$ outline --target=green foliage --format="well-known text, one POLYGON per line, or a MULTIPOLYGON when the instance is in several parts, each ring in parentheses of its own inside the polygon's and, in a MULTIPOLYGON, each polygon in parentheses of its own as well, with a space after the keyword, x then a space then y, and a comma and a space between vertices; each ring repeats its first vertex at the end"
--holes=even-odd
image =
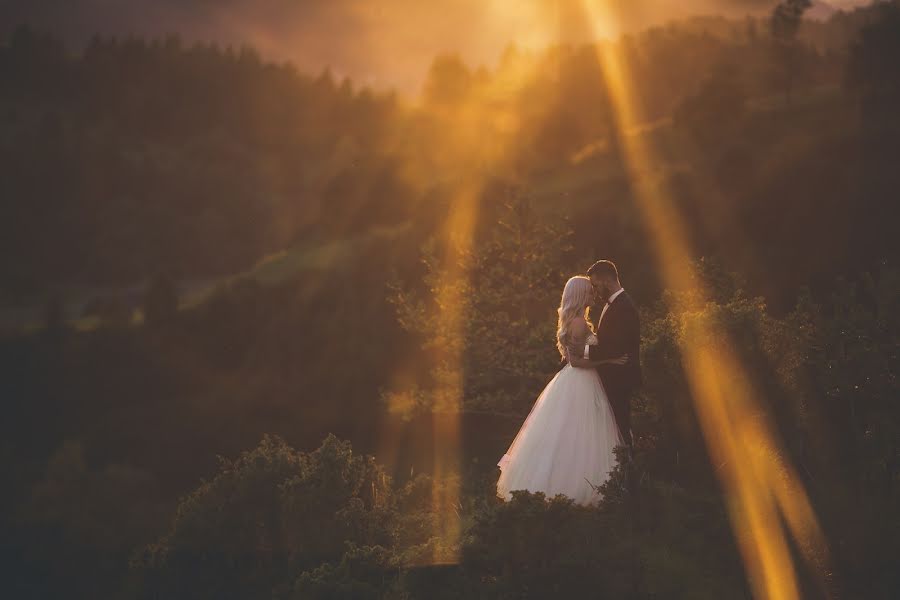
POLYGON ((647 374, 636 419, 663 452, 657 456, 668 461, 658 466, 686 480, 710 481, 707 460, 703 433, 695 415, 694 402, 685 375, 683 348, 708 348, 715 352, 724 347, 740 361, 744 379, 734 385, 751 384, 757 413, 772 420, 792 459, 802 447, 810 401, 802 381, 809 350, 809 329, 795 313, 778 318, 770 314, 763 298, 747 298, 737 276, 726 271, 715 261, 703 260, 696 263, 697 288, 666 292, 660 305, 653 311, 649 311, 643 334, 642 365, 647 374), (697 290, 701 288, 709 295, 707 301, 701 304, 697 290))
MULTIPOLYGON (((714 261, 702 261, 695 267, 712 300, 698 308, 692 289, 670 292, 658 306, 646 311, 642 360, 648 374, 635 413, 637 496, 624 492, 624 458, 601 489, 605 498, 598 508, 579 507, 566 498, 517 491, 509 503, 494 497, 496 474, 493 464, 465 471, 458 511, 463 536, 457 541, 442 538, 431 499, 445 483, 421 474, 397 487, 372 457, 352 453, 349 443, 329 435, 315 452, 299 452, 272 435, 234 460, 221 459, 218 471, 183 499, 167 532, 133 559, 143 597, 235 598, 260 596, 286 599, 347 597, 390 598, 467 596, 485 598, 547 597, 598 594, 604 597, 722 598, 747 596, 748 587, 715 474, 716 457, 708 455, 684 375, 680 349, 686 343, 717 343, 695 337, 697 324, 712 324, 734 341, 762 402, 757 408, 777 422, 786 460, 795 464, 832 546, 835 574, 831 588, 883 598, 897 584, 890 567, 898 553, 892 508, 897 499, 896 347, 899 279, 892 269, 856 284, 844 283, 828 302, 804 297, 789 315, 771 316, 762 300, 745 297, 740 282, 714 261), (435 556, 459 556, 459 565, 429 565, 435 556)), ((104 505, 94 491, 85 496, 84 455, 72 446, 54 458, 45 482, 35 491, 33 518, 45 524, 63 524, 68 535, 115 530, 82 523, 85 514, 108 524, 139 488, 121 487, 104 505), (67 499, 78 496, 88 503, 73 510, 67 499)), ((803 590, 815 590, 813 575, 801 570, 803 590)))
POLYGON ((396 581, 398 565, 414 563, 423 551, 433 546, 430 511, 431 481, 422 475, 395 491, 389 477, 371 456, 354 455, 348 442, 329 434, 315 452, 296 452, 279 437, 266 435, 257 447, 234 460, 221 458, 217 474, 181 500, 169 532, 134 558, 133 565, 141 576, 146 595, 176 598, 241 598, 275 592, 280 598, 379 596, 396 581))
POLYGON ((396 595, 398 566, 396 558, 390 550, 381 546, 358 546, 352 542, 347 542, 347 549, 338 564, 326 563, 312 570, 302 573, 294 583, 291 594, 286 597, 298 600, 312 599, 331 600, 354 600, 358 599, 375 600, 402 596, 396 595))
POLYGON ((737 597, 744 593, 739 562, 731 551, 730 532, 723 508, 714 496, 693 494, 672 483, 653 480, 642 463, 647 451, 639 452, 640 502, 622 495, 623 468, 618 466, 604 487, 604 500, 599 508, 578 506, 562 495, 548 500, 541 492, 514 491, 512 501, 487 503, 475 514, 473 526, 467 531, 461 559, 465 573, 479 583, 479 597, 488 598, 600 596, 614 598, 704 598, 737 597))
POLYGON ((852 44, 848 61, 845 83, 849 91, 861 97, 864 116, 871 120, 874 115, 880 121, 897 122, 896 107, 900 97, 900 78, 895 67, 900 56, 900 4, 893 2, 878 6, 879 18, 874 19, 861 30, 858 39, 852 44))
MULTIPOLYGON (((0 52, 0 191, 9 199, 0 210, 0 264, 7 287, 39 291, 60 277, 125 282, 164 268, 174 277, 232 275, 264 255, 300 241, 303 267, 270 264, 182 313, 165 335, 130 327, 130 306, 98 298, 85 309, 116 327, 59 335, 0 338, 4 494, 1 553, 11 597, 134 597, 124 566, 130 549, 158 540, 135 558, 142 594, 151 597, 520 597, 528 593, 655 597, 746 597, 747 591, 710 457, 694 412, 679 349, 686 343, 718 343, 696 337, 697 324, 713 324, 733 341, 781 438, 783 458, 796 467, 830 543, 834 597, 896 597, 898 548, 897 275, 888 268, 870 278, 857 275, 897 255, 892 208, 897 191, 896 11, 883 5, 817 24, 806 20, 790 45, 790 64, 745 22, 696 20, 635 34, 620 45, 652 125, 630 132, 661 151, 660 170, 698 252, 713 255, 748 279, 742 283, 706 260, 698 266, 709 304, 671 292, 643 315, 645 382, 634 416, 640 500, 630 502, 615 471, 598 512, 523 494, 507 505, 492 498, 496 459, 508 443, 492 419, 463 430, 467 463, 458 507, 463 544, 442 536, 430 499, 452 483, 419 476, 394 489, 379 466, 332 439, 316 453, 299 452, 272 438, 221 469, 184 499, 172 524, 176 498, 208 471, 211 450, 234 456, 269 430, 306 446, 337 430, 365 449, 380 447, 376 390, 388 386, 427 413, 455 374, 464 374, 464 410, 522 416, 556 366, 553 313, 564 279, 597 256, 613 256, 643 307, 660 293, 641 214, 632 199, 633 176, 622 162, 595 47, 563 47, 532 55, 509 52, 494 73, 474 72, 454 59, 436 67, 434 95, 451 115, 472 90, 503 89, 491 106, 521 118, 513 134, 490 119, 480 137, 501 139, 517 150, 495 172, 519 169, 534 201, 489 191, 480 199, 477 233, 467 254, 452 255, 437 237, 424 256, 425 284, 417 284, 418 244, 439 230, 457 193, 456 170, 428 169, 447 157, 435 133, 454 124, 426 111, 409 111, 326 73, 314 79, 260 60, 254 52, 183 46, 175 37, 154 43, 95 39, 83 56, 69 55, 55 39, 21 29, 0 52), (784 112, 765 73, 793 64, 799 110, 784 112), (448 330, 434 301, 442 289, 463 300, 461 328, 448 330), (370 225, 402 222, 411 233, 366 242, 370 225), (707 141, 698 148, 665 120, 680 105, 690 134, 707 141), (385 303, 385 274, 394 270, 403 283, 385 303), (522 69, 536 74, 521 90, 504 87, 522 69), (428 565, 461 552, 463 565, 428 565), (459 263, 465 266, 465 280, 446 279, 459 263), (798 287, 813 287, 791 311, 798 287), (836 87, 846 69, 848 88, 836 87)), ((397 473, 431 459, 398 428, 397 473)), ((49 304, 48 324, 76 310, 49 304)))
POLYGON ((484 232, 459 254, 444 258, 437 253, 437 240, 433 238, 424 253, 426 295, 397 285, 393 299, 400 324, 421 338, 422 352, 437 357, 432 382, 422 385, 427 396, 423 399, 420 392, 399 390, 392 393, 415 398, 416 404, 443 410, 454 405, 445 400, 458 376, 463 376, 463 410, 503 412, 522 412, 531 393, 558 364, 558 356, 554 356, 556 318, 554 310, 571 265, 571 233, 562 217, 538 208, 533 200, 521 191, 514 188, 499 198, 485 198, 486 209, 495 211, 484 232), (446 297, 458 299, 458 305, 442 306, 439 302, 446 297), (459 314, 457 326, 448 321, 448 314, 459 314))
POLYGON ((175 598, 239 598, 270 591, 278 598, 383 597, 398 590, 400 568, 430 563, 434 555, 450 549, 435 536, 436 518, 430 505, 435 485, 446 485, 421 474, 394 490, 390 479, 370 456, 353 456, 349 443, 329 435, 318 449, 311 453, 296 452, 276 436, 265 436, 259 446, 234 461, 220 459, 219 472, 181 501, 170 531, 132 560, 148 598, 160 594, 175 598))
POLYGON ((101 596, 128 596, 132 594, 129 581, 120 575, 119 562, 132 552, 134 545, 155 535, 157 519, 161 516, 157 480, 151 472, 128 464, 114 463, 101 467, 91 464, 83 440, 66 440, 49 456, 43 475, 26 489, 27 497, 21 506, 7 508, 18 518, 16 526, 5 529, 5 545, 20 536, 21 558, 6 556, 7 566, 35 576, 46 573, 40 565, 56 565, 53 576, 34 581, 27 591, 17 589, 14 581, 7 591, 21 597, 52 597, 59 593, 58 581, 63 579, 70 588, 101 596))
POLYGON ((228 274, 250 266, 259 258, 317 233, 320 210, 341 216, 328 222, 341 226, 338 233, 365 231, 373 222, 395 224, 405 218, 409 191, 398 183, 397 166, 380 148, 397 115, 394 97, 336 85, 328 75, 317 78, 298 73, 291 65, 265 63, 250 47, 237 50, 203 44, 185 45, 176 35, 154 40, 94 37, 82 51, 69 53, 52 37, 22 26, 0 45, 0 156, 3 196, 16 199, 16 211, 5 211, 0 222, 0 271, 24 287, 28 281, 122 283, 142 279, 161 269, 177 278, 228 274))
POLYGON ((857 283, 843 281, 828 301, 816 302, 807 297, 798 307, 794 318, 803 325, 808 343, 803 369, 806 374, 809 447, 804 454, 804 461, 814 473, 813 488, 821 502, 821 513, 832 542, 835 563, 842 566, 838 579, 846 586, 859 585, 873 597, 880 597, 889 589, 897 590, 900 585, 895 570, 887 566, 900 558, 900 513, 896 510, 900 499, 900 465, 898 458, 900 443, 900 416, 897 404, 900 393, 896 374, 900 371, 900 321, 900 271, 886 268, 877 276, 864 275, 857 283))
POLYGON ((180 502, 170 531, 138 557, 134 563, 144 571, 149 595, 162 594, 168 597, 220 598, 245 596, 267 588, 273 572, 283 570, 286 546, 283 528, 283 501, 279 489, 285 482, 303 473, 306 459, 277 438, 266 436, 256 449, 242 454, 235 462, 220 458, 219 472, 180 502))

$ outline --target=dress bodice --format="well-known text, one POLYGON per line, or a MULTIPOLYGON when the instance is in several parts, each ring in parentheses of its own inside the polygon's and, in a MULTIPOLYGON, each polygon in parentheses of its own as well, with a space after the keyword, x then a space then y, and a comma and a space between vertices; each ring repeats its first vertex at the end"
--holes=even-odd
POLYGON ((565 357, 568 361, 569 352, 573 352, 577 356, 581 356, 585 345, 598 345, 598 337, 592 332, 588 332, 585 338, 581 340, 576 340, 567 344, 565 349, 566 353, 565 357))

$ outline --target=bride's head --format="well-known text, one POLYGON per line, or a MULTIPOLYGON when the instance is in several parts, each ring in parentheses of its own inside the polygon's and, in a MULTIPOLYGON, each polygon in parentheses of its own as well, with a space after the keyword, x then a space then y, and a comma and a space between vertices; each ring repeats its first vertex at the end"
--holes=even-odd
POLYGON ((589 277, 579 275, 569 278, 564 288, 558 312, 557 346, 561 354, 565 357, 565 346, 568 341, 569 325, 574 318, 585 318, 586 309, 593 303, 593 288, 589 277))

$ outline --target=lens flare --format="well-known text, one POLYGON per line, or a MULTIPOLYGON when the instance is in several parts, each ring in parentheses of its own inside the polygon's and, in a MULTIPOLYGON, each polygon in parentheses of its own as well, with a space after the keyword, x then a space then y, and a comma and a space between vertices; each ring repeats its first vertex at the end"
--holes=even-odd
MULTIPOLYGON (((685 221, 675 207, 665 182, 664 162, 646 132, 662 125, 644 117, 622 44, 596 42, 596 58, 613 114, 611 137, 601 149, 620 152, 666 287, 676 290, 691 289, 693 293, 670 308, 682 317, 680 343, 685 371, 709 453, 722 466, 716 470, 728 504, 731 523, 754 595, 759 598, 788 599, 800 598, 800 586, 792 555, 792 541, 817 576, 826 572, 827 546, 806 493, 791 465, 787 463, 764 410, 759 390, 755 388, 729 336, 704 311, 710 291, 702 288, 691 265, 692 252, 685 221)), ((434 534, 445 542, 433 557, 434 562, 454 562, 457 556, 447 554, 447 547, 458 547, 459 531, 460 410, 463 402, 462 344, 469 270, 468 260, 479 215, 479 203, 486 181, 485 165, 500 170, 517 151, 505 141, 512 139, 523 110, 535 111, 534 103, 565 100, 535 97, 529 106, 502 100, 529 82, 541 61, 523 61, 520 69, 504 70, 505 78, 470 79, 461 96, 445 104, 424 102, 421 107, 436 124, 433 142, 441 147, 441 164, 414 163, 414 158, 404 169, 411 183, 424 190, 437 177, 453 182, 456 193, 439 242, 441 279, 432 291, 447 336, 443 336, 433 375, 439 386, 433 398, 434 490, 431 504, 438 516, 434 534)), ((570 24, 590 29, 586 37, 596 39, 619 26, 615 3, 572 0, 561 3, 544 3, 540 20, 529 34, 542 39, 541 26, 549 40, 571 41, 570 24)), ((511 3, 495 2, 494 9, 520 10, 511 3)), ((824 596, 829 596, 823 577, 819 585, 824 596)))
MULTIPOLYGON (((788 535, 792 536, 808 562, 821 577, 827 551, 825 540, 803 487, 780 450, 772 427, 767 423, 758 391, 754 388, 727 334, 702 314, 709 295, 691 269, 691 250, 684 222, 676 210, 658 170, 663 164, 645 135, 625 135, 644 123, 639 99, 629 78, 629 69, 621 46, 599 43, 597 53, 615 117, 619 143, 633 186, 632 190, 645 221, 666 287, 673 289, 693 289, 694 293, 685 304, 671 307, 682 316, 681 348, 684 367, 710 455, 723 465, 716 470, 728 502, 731 522, 755 597, 787 600, 800 597, 798 580, 791 555, 788 535)), ((587 22, 591 22, 590 3, 583 4, 587 22)))
MULTIPOLYGON (((432 506, 435 515, 434 536, 440 540, 431 557, 434 563, 457 563, 461 527, 459 510, 461 438, 460 417, 463 406, 464 383, 463 360, 467 311, 470 293, 470 271, 475 232, 480 218, 480 202, 490 177, 503 176, 504 168, 516 150, 510 143, 518 129, 520 120, 511 100, 534 75, 535 63, 530 61, 508 64, 502 77, 477 78, 451 56, 435 62, 453 74, 456 85, 449 88, 439 86, 427 87, 421 104, 415 108, 432 129, 431 141, 441 152, 414 153, 402 171, 412 188, 425 191, 446 182, 453 191, 450 206, 436 242, 438 277, 430 292, 439 315, 440 329, 431 333, 434 362, 430 370, 431 381, 422 386, 431 390, 433 475, 432 506), (444 93, 452 95, 453 102, 445 101, 444 93), (425 162, 435 156, 435 163, 425 162)), ((395 455, 391 440, 382 440, 381 445, 386 454, 395 455)), ((401 369, 397 377, 408 379, 408 372, 401 369)), ((381 431, 387 433, 392 428, 386 424, 381 431)))

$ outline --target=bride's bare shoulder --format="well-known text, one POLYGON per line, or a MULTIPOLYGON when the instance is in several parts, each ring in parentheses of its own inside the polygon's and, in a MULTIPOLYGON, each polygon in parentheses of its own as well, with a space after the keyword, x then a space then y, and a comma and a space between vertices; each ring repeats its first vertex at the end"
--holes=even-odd
POLYGON ((575 336, 582 337, 586 337, 588 334, 593 333, 592 327, 585 318, 576 318, 571 321, 571 330, 575 336))

